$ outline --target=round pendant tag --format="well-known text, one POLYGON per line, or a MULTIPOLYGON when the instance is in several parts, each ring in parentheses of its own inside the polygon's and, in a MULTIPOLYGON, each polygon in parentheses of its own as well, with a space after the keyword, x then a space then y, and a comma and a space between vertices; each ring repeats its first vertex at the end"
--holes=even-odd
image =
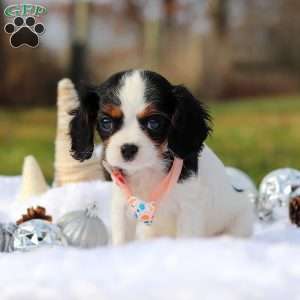
POLYGON ((135 218, 139 220, 148 225, 152 224, 152 223, 154 216, 156 205, 155 207, 155 202, 147 202, 132 196, 133 197, 130 197, 128 202, 130 206, 133 210, 135 218))

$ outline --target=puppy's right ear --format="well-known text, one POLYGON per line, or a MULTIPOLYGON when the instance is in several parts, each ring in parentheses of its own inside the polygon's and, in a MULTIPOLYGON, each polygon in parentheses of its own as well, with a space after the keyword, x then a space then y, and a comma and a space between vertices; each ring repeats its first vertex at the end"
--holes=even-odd
POLYGON ((99 101, 100 101, 97 89, 94 87, 89 86, 85 86, 80 88, 80 104, 78 108, 69 113, 74 116, 70 123, 71 149, 71 154, 76 160, 83 161, 91 157, 94 149, 94 134, 97 120, 97 116, 99 108, 99 101))

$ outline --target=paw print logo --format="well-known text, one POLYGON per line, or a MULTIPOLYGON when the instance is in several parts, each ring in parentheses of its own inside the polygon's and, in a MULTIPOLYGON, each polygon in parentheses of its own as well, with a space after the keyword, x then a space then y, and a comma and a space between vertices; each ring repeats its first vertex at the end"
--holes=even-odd
POLYGON ((32 48, 36 48, 39 44, 39 38, 45 31, 45 26, 41 23, 37 23, 34 17, 30 16, 25 19, 22 17, 16 17, 12 23, 7 23, 4 28, 4 29, 7 34, 11 34, 10 41, 12 47, 17 48, 23 46, 28 46, 32 48))

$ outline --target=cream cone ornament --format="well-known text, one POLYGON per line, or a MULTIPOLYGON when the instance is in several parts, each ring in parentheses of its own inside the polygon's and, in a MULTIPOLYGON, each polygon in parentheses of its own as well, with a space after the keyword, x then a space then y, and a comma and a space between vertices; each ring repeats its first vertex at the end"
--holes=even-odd
POLYGON ((100 162, 99 153, 94 152, 94 154, 90 159, 83 162, 79 162, 72 157, 70 153, 71 146, 71 142, 69 134, 69 125, 72 118, 69 111, 71 111, 79 106, 78 96, 73 84, 70 79, 62 79, 58 84, 57 113, 57 131, 55 145, 55 159, 54 166, 55 170, 53 186, 61 186, 68 183, 72 183, 84 181, 97 180, 103 180, 104 178, 100 162))
POLYGON ((18 196, 18 199, 23 201, 35 196, 45 193, 49 188, 47 184, 43 174, 36 159, 32 156, 27 156, 24 160, 23 166, 22 177, 21 187, 20 192, 18 196))

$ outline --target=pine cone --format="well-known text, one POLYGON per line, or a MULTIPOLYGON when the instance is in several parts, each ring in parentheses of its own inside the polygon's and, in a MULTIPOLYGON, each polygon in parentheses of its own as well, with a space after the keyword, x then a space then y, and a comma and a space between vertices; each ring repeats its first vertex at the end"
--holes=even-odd
POLYGON ((46 215, 46 210, 44 207, 38 206, 35 208, 32 207, 27 209, 27 214, 22 215, 22 218, 17 221, 16 224, 18 225, 27 221, 34 219, 40 219, 52 222, 52 218, 50 215, 46 215))
POLYGON ((298 196, 293 198, 292 198, 289 203, 289 216, 291 223, 297 225, 299 228, 300 226, 300 196, 298 196))

